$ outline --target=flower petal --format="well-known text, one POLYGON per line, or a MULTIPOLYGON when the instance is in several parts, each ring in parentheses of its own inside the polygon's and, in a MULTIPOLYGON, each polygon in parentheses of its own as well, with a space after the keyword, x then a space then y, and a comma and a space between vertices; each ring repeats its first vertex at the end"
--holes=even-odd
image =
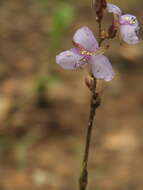
POLYGON ((127 24, 134 26, 134 27, 138 27, 139 25, 139 23, 137 19, 134 15, 129 14, 125 14, 121 16, 119 22, 121 25, 129 25, 127 24))
POLYGON ((121 16, 122 12, 120 8, 113 4, 109 3, 107 3, 107 10, 109 13, 113 13, 119 16, 121 16))
POLYGON ((121 25, 120 28, 120 35, 122 40, 129 44, 137 44, 139 41, 139 37, 138 39, 137 33, 139 29, 140 28, 133 27, 135 26, 127 25, 121 25))
POLYGON ((84 64, 86 63, 80 60, 84 57, 82 56, 77 53, 76 54, 76 49, 73 48, 73 49, 62 52, 58 55, 56 57, 56 63, 58 64, 65 69, 74 69, 83 65, 84 64))
POLYGON ((106 81, 109 81, 113 79, 114 75, 114 74, 111 64, 106 56, 102 55, 97 55, 99 56, 92 56, 90 62, 92 69, 93 74, 96 79, 102 79, 106 81))
POLYGON ((81 46, 89 51, 95 51, 98 47, 98 43, 93 34, 91 30, 87 27, 83 27, 79 29, 78 29, 74 35, 73 37, 73 41, 81 45, 81 46))

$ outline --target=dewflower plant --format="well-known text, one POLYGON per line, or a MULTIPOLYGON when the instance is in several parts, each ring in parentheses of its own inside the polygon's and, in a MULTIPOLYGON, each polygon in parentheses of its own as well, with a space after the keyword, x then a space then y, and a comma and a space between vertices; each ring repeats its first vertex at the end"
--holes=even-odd
POLYGON ((114 73, 110 62, 108 58, 102 54, 106 51, 106 49, 109 47, 102 47, 100 48, 97 41, 94 36, 91 30, 87 27, 82 27, 76 31, 73 37, 73 43, 75 47, 69 50, 63 52, 56 56, 56 62, 65 69, 75 69, 79 67, 83 67, 83 66, 88 64, 90 65, 93 76, 97 79, 102 79, 106 81, 109 81, 113 79, 114 73))
POLYGON ((93 125, 94 120, 97 108, 100 106, 101 100, 98 93, 96 88, 98 80, 103 80, 107 82, 111 81, 114 77, 115 74, 112 68, 111 62, 109 60, 104 54, 110 45, 102 46, 102 42, 109 39, 113 39, 117 34, 118 30, 122 41, 130 45, 139 43, 138 33, 139 29, 139 24, 136 17, 130 14, 122 14, 121 9, 117 6, 113 4, 109 3, 105 0, 92 0, 92 7, 96 13, 96 20, 98 24, 98 30, 99 32, 98 41, 91 30, 86 26, 84 26, 76 30, 72 40, 73 46, 71 49, 64 51, 60 53, 56 56, 56 63, 62 67, 62 68, 70 70, 85 67, 87 64, 90 68, 91 72, 91 80, 85 80, 86 86, 90 89, 91 93, 90 111, 89 116, 87 128, 86 140, 84 153, 83 157, 82 168, 79 180, 79 190, 86 190, 87 185, 88 181, 88 173, 87 166, 88 164, 89 150, 93 125), (106 31, 102 29, 102 21, 104 17, 104 12, 106 11, 109 13, 113 14, 113 19, 110 27, 106 31))

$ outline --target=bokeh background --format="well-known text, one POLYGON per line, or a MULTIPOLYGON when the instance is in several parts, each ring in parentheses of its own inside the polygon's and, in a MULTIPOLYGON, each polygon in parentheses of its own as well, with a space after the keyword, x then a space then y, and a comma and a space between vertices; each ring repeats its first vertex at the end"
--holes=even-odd
MULTIPOLYGON (((83 152, 86 127, 88 118, 90 94, 84 83, 84 79, 89 75, 87 69, 71 71, 66 71, 55 64, 55 56, 60 52, 72 47, 71 41, 75 30, 82 26, 88 26, 97 34, 97 27, 94 13, 91 9, 90 0, 0 0, 0 190, 69 190, 78 189, 78 180, 83 152)), ((93 190, 143 190, 143 184, 143 90, 142 86, 143 82, 143 65, 142 61, 143 57, 143 45, 142 41, 137 45, 133 46, 129 46, 125 44, 120 45, 120 40, 117 38, 110 42, 110 48, 107 54, 113 65, 116 75, 112 82, 99 84, 99 91, 101 92, 102 104, 97 113, 91 148, 89 167, 89 184, 88 189, 93 190)), ((143 0, 125 0, 113 0, 112 2, 120 6, 124 13, 131 13, 137 16, 141 24, 140 36, 142 39, 143 10, 142 12, 143 0)), ((112 16, 106 16, 105 25, 108 26, 112 16)))

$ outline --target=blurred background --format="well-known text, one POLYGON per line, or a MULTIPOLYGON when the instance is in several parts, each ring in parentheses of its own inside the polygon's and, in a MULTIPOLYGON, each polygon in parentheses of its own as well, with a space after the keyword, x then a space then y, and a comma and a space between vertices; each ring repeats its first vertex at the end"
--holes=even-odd
MULTIPOLYGON (((97 33, 97 27, 94 13, 91 9, 90 0, 0 0, 0 190, 69 190, 78 189, 78 180, 83 152, 86 127, 88 118, 90 94, 83 81, 88 74, 87 69, 71 71, 65 71, 55 63, 55 55, 62 51, 71 48, 72 44, 71 40, 75 30, 82 26, 87 26, 97 33)), ((110 48, 107 54, 113 65, 116 75, 112 82, 108 83, 104 82, 98 86, 101 92, 102 104, 97 113, 91 148, 89 167, 89 184, 88 189, 93 190, 143 190, 143 184, 143 90, 142 86, 143 80, 143 72, 142 55, 143 47, 142 40, 138 45, 130 46, 124 44, 120 45, 119 38, 112 40, 110 48)), ((143 11, 142 13, 143 1, 127 0, 113 0, 112 2, 120 6, 124 13, 131 13, 137 16, 141 25, 140 37, 142 38, 143 11)), ((108 26, 112 16, 106 16, 105 25, 108 26)))

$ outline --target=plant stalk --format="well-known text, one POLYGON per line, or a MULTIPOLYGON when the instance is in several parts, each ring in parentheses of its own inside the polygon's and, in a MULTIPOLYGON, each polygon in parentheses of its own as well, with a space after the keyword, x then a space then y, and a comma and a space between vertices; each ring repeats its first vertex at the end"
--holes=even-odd
POLYGON ((88 123, 87 130, 86 141, 84 153, 82 165, 82 169, 79 180, 79 190, 86 190, 86 189, 88 182, 88 174, 87 167, 88 163, 89 151, 91 141, 91 137, 93 125, 95 115, 96 111, 96 110, 100 104, 100 100, 99 96, 96 92, 96 86, 97 82, 96 80, 92 75, 93 79, 92 94, 90 106, 90 111, 88 123))

